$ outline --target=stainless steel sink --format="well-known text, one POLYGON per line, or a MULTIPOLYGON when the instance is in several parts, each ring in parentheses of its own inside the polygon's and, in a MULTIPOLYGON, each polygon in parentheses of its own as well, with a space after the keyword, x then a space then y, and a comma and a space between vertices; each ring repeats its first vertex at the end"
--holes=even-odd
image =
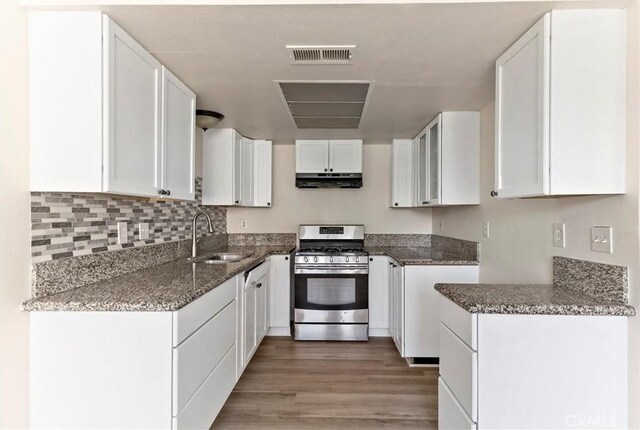
POLYGON ((242 254, 238 253, 216 253, 212 254, 209 254, 192 260, 193 263, 218 264, 226 264, 239 262, 252 256, 252 253, 246 253, 242 254))

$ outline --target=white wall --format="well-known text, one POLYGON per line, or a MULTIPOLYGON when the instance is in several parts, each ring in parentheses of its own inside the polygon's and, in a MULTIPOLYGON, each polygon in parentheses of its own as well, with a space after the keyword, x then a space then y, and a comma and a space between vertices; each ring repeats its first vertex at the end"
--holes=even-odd
MULTIPOLYGON (((488 196, 494 185, 494 103, 489 105, 481 111, 481 172, 480 185, 481 205, 472 207, 437 209, 433 211, 433 233, 481 242, 480 282, 551 283, 551 256, 557 255, 627 266, 630 270, 631 303, 640 311, 640 284, 638 280, 640 260, 639 241, 639 158, 638 103, 640 95, 638 90, 639 72, 638 7, 636 2, 629 10, 628 138, 627 149, 627 194, 619 196, 604 196, 501 200, 488 196), (593 253, 590 249, 590 228, 594 225, 613 226, 614 254, 593 253), (552 247, 552 223, 564 222, 566 226, 566 249, 552 247), (490 238, 482 238, 482 224, 485 220, 490 222, 490 238), (444 221, 444 230, 440 231, 440 221, 444 221)), ((629 353, 630 423, 634 429, 640 426, 640 317, 630 318, 630 349, 629 353)))
POLYGON ((24 11, 18 7, 18 0, 1 0, 0 5, 0 241, 0 428, 23 428, 28 426, 28 314, 20 310, 20 303, 30 297, 30 209, 27 119, 27 70, 26 17, 24 11))
POLYGON ((227 227, 229 233, 296 232, 299 224, 308 223, 351 223, 364 224, 366 233, 431 233, 431 209, 389 209, 389 166, 390 142, 365 143, 363 151, 363 187, 359 189, 299 189, 295 187, 295 145, 290 141, 274 142, 273 155, 272 208, 228 208, 227 227), (240 228, 242 219, 248 220, 248 228, 244 230, 240 228))

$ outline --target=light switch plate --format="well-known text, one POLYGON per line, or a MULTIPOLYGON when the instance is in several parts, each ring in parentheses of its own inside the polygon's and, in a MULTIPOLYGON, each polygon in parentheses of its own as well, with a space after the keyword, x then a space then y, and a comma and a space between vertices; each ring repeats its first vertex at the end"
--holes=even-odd
POLYGON ((139 240, 144 240, 149 239, 149 223, 142 223, 142 222, 138 224, 139 240))
POLYGON ((444 231, 444 221, 442 218, 440 221, 440 231, 444 231))
POLYGON ((566 247, 565 230, 565 223, 553 223, 553 247, 559 247, 564 248, 566 247))
POLYGON ((604 226, 595 226, 591 228, 591 251, 597 252, 612 253, 612 228, 604 226))
POLYGON ((243 219, 242 221, 241 219, 241 229, 247 229, 248 225, 248 224, 247 220, 243 219))
POLYGON ((127 222, 121 221, 122 222, 117 222, 118 244, 128 243, 128 227, 127 222))
POLYGON ((485 221, 483 224, 483 237, 485 238, 489 238, 490 236, 490 225, 488 221, 485 221))

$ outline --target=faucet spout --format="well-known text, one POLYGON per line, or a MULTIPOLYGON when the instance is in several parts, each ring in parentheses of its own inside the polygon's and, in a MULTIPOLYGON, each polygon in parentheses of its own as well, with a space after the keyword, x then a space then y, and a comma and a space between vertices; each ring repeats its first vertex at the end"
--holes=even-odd
POLYGON ((192 252, 191 259, 197 258, 197 220, 201 215, 205 217, 207 221, 208 227, 208 232, 213 233, 214 231, 212 222, 210 217, 207 213, 202 211, 198 211, 193 217, 192 222, 192 252))

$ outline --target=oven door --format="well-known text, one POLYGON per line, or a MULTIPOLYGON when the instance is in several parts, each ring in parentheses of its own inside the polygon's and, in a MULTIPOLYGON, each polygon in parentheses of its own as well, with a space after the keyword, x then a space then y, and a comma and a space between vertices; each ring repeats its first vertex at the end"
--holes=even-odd
POLYGON ((324 269, 315 270, 304 270, 305 273, 295 273, 295 323, 368 323, 368 273, 349 273, 349 271, 342 272, 324 269))

